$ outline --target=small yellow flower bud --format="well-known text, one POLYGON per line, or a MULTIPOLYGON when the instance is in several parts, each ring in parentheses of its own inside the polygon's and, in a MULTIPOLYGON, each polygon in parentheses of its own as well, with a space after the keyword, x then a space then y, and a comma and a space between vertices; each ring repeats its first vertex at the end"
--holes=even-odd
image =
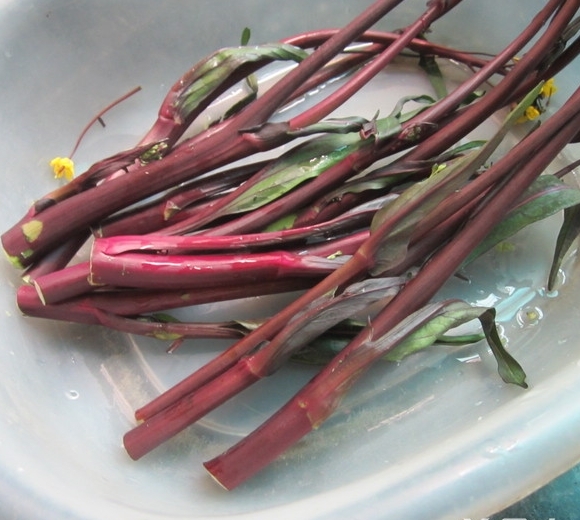
POLYGON ((543 86, 540 93, 543 97, 549 98, 556 93, 558 89, 556 85, 555 86, 555 82, 554 78, 551 78, 546 81, 543 86))
POLYGON ((532 121, 538 118, 541 114, 540 110, 534 106, 530 106, 525 110, 525 115, 526 119, 532 121))
POLYGON ((71 181, 74 177, 74 162, 69 158, 56 157, 50 161, 50 165, 53 170, 55 178, 60 178, 64 177, 67 181, 71 181))

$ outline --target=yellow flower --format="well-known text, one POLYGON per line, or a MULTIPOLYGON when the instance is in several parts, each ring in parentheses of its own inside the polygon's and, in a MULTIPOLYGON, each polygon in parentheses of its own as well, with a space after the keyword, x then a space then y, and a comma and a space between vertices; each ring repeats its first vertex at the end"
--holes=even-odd
POLYGON ((528 107, 527 107, 524 113, 516 122, 520 124, 535 120, 536 119, 541 116, 541 112, 536 106, 532 105, 528 107))
POLYGON ((556 93, 558 89, 556 85, 555 86, 555 82, 554 78, 551 78, 546 81, 543 86, 541 90, 540 95, 546 98, 549 98, 556 93))
POLYGON ((60 178, 64 177, 67 181, 71 181, 74 177, 74 162, 69 158, 56 157, 50 161, 50 165, 53 170, 55 178, 60 178))
POLYGON ((530 121, 532 121, 538 118, 541 114, 540 110, 536 107, 532 105, 528 107, 525 111, 525 118, 530 121))

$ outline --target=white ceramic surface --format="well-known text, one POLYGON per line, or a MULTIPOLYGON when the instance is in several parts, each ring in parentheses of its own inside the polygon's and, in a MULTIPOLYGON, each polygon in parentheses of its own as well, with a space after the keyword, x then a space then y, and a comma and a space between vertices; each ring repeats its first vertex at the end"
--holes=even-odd
MULTIPOLYGON (((138 462, 130 461, 122 448, 121 437, 132 425, 131 410, 205 361, 216 351, 216 345, 204 341, 168 357, 162 344, 90 327, 22 318, 13 301, 20 275, 4 260, 0 264, 0 519, 54 520, 251 518, 256 519, 441 519, 480 518, 510 504, 580 461, 580 345, 577 332, 579 274, 572 261, 557 296, 542 291, 555 227, 551 221, 520 237, 514 255, 489 257, 474 266, 472 287, 453 282, 469 300, 499 305, 501 324, 509 347, 528 372, 529 390, 504 385, 496 374, 493 360, 482 344, 460 352, 438 347, 396 366, 377 367, 348 398, 334 418, 248 484, 228 493, 217 487, 204 472, 200 463, 223 451, 285 401, 313 372, 302 367, 291 367, 219 409, 182 435, 138 462), (541 311, 540 323, 524 323, 520 318, 531 305, 541 311)), ((106 104, 138 84, 144 89, 106 116, 107 127, 92 127, 76 157, 82 166, 134 143, 154 117, 160 100, 171 83, 196 60, 219 47, 237 44, 243 27, 251 27, 253 42, 269 41, 310 28, 342 25, 370 1, 340 0, 325 1, 211 0, 153 2, 148 0, 17 0, 0 0, 0 158, 0 216, 3 229, 14 223, 35 199, 55 186, 46 163, 54 156, 68 154, 83 125, 106 104)), ((536 0, 468 0, 434 27, 431 39, 472 49, 495 50, 544 3, 536 0)), ((255 315, 270 308, 270 299, 255 299, 251 303, 207 306, 197 310, 198 316, 239 315, 249 307, 255 315)), ((391 29, 401 26, 424 6, 424 1, 408 0, 380 26, 391 29)), ((576 85, 578 64, 559 80, 562 96, 576 85)))

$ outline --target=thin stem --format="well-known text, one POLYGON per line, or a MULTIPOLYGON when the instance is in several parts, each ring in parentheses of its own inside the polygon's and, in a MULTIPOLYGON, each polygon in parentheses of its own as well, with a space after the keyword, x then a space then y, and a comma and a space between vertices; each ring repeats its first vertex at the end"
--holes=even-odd
POLYGON ((117 99, 112 102, 103 109, 96 114, 82 130, 75 143, 72 150, 69 155, 70 159, 75 154, 82 140, 88 131, 96 122, 101 120, 104 114, 111 110, 113 108, 138 92, 143 88, 138 85, 117 99))

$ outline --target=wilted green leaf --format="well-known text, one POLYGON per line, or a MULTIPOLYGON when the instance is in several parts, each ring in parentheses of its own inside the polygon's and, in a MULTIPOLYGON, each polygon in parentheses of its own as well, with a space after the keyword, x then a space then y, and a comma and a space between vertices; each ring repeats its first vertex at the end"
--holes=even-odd
MULTIPOLYGON (((521 197, 517 205, 490 233, 472 252, 466 260, 464 265, 468 264, 484 253, 525 227, 533 223, 580 204, 580 190, 566 184, 561 180, 550 175, 544 175, 539 177, 521 197)), ((569 223, 563 227, 565 235, 570 232, 569 223)), ((575 237, 580 230, 578 226, 570 235, 575 237)))
POLYGON ((262 61, 292 61, 299 62, 307 56, 306 51, 290 45, 278 43, 255 46, 247 46, 228 48, 218 51, 199 64, 188 74, 183 77, 184 88, 178 95, 174 103, 174 108, 177 115, 181 120, 185 120, 208 96, 217 91, 238 68, 247 63, 262 61))
POLYGON ((432 96, 426 95, 414 95, 410 96, 406 96, 400 99, 392 110, 388 117, 395 119, 401 123, 408 121, 435 103, 436 101, 432 96), (403 112, 404 107, 410 102, 418 103, 421 106, 409 111, 403 112))
POLYGON ((559 269, 566 254, 569 250, 573 243, 580 233, 580 205, 575 205, 564 210, 564 220, 558 235, 555 248, 554 255, 547 283, 548 290, 552 290, 555 285, 559 269))
POLYGON ((392 360, 399 360, 413 353, 432 345, 442 334, 459 325, 478 318, 482 325, 485 336, 498 364, 498 372, 503 380, 507 383, 512 383, 527 389, 524 371, 514 358, 505 350, 495 326, 495 309, 476 307, 458 300, 448 300, 441 302, 435 302, 427 305, 404 320, 396 327, 383 336, 371 342, 369 348, 385 350, 385 358, 392 360))
POLYGON ((332 133, 343 134, 356 132, 360 132, 368 125, 372 123, 368 120, 360 117, 348 117, 344 118, 329 118, 305 127, 288 131, 287 134, 293 137, 303 137, 321 133, 332 133))
POLYGON ((384 357, 391 361, 399 361, 409 355, 425 348, 437 342, 440 337, 450 330, 464 323, 466 323, 478 318, 484 310, 480 308, 472 306, 465 302, 459 301, 451 301, 441 306, 437 315, 417 330, 413 332, 395 348, 384 357))
POLYGON ((394 296, 405 282, 403 277, 368 279, 348 286, 343 292, 335 296, 332 292, 315 300, 301 312, 296 315, 277 335, 277 339, 280 343, 278 350, 283 355, 292 353, 302 346, 307 345, 316 338, 332 327, 358 313, 380 300, 394 296))
POLYGON ((419 65, 426 73, 438 99, 441 99, 447 96, 447 90, 443 75, 437 63, 436 58, 432 55, 421 54, 419 61, 419 65))
POLYGON ((499 336, 495 323, 495 309, 491 308, 486 310, 480 315, 479 319, 482 325, 487 341, 498 364, 498 372, 503 380, 507 383, 515 384, 523 388, 529 387, 525 381, 526 375, 524 371, 517 361, 507 352, 499 336))
POLYGON ((358 134, 338 134, 334 135, 325 135, 311 140, 291 150, 272 163, 260 173, 261 179, 249 186, 234 200, 222 209, 221 214, 232 214, 242 212, 251 211, 277 199, 300 184, 319 175, 357 150, 371 145, 373 139, 361 139, 358 134))

